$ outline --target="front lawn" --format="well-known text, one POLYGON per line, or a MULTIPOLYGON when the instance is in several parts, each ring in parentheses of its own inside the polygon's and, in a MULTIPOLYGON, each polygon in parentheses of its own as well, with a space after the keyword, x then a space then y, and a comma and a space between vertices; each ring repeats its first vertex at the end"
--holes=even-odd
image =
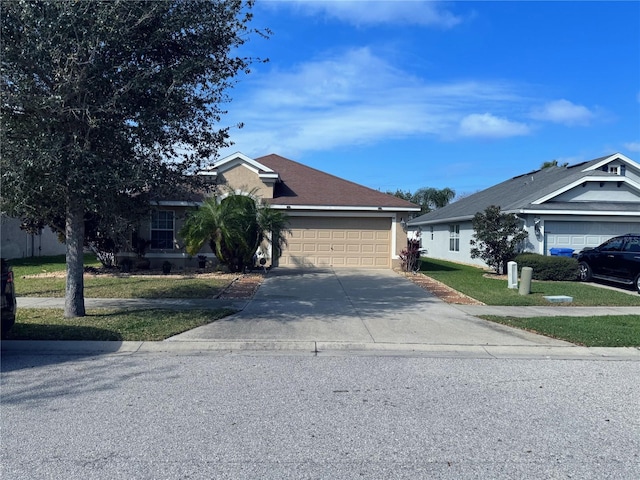
MULTIPOLYGON (((216 275, 187 275, 183 276, 143 275, 121 275, 115 269, 113 274, 86 275, 84 281, 84 294, 86 298, 213 298, 225 288, 231 280, 230 276, 216 275)), ((34 257, 22 259, 10 260, 14 273, 17 296, 49 297, 65 297, 65 277, 66 265, 64 255, 44 257, 34 257)), ((99 268, 100 264, 93 255, 87 254, 84 258, 85 267, 99 268)))
POLYGON ((531 287, 531 295, 520 295, 517 289, 508 289, 506 279, 487 278, 485 270, 475 267, 438 260, 423 258, 421 272, 457 290, 488 305, 524 306, 551 305, 543 296, 564 295, 573 297, 573 302, 569 304, 553 304, 557 305, 586 306, 640 306, 640 295, 634 294, 627 294, 608 289, 596 287, 578 282, 533 281, 531 287))
POLYGON ((635 347, 640 346, 640 315, 622 315, 616 316, 572 317, 565 316, 553 317, 541 317, 523 318, 492 316, 480 316, 484 319, 578 344, 590 347, 635 347))
POLYGON ((18 309, 16 323, 7 334, 7 340, 74 340, 107 341, 159 341, 194 328, 207 324, 234 313, 232 309, 200 310, 181 311, 156 309, 89 309, 85 317, 69 319, 63 318, 63 309, 18 309))
MULTIPOLYGON (((213 298, 227 286, 231 281, 229 277, 199 276, 126 275, 108 276, 99 275, 84 278, 84 294, 86 298, 213 298)), ((24 278, 15 276, 16 295, 21 296, 44 297, 65 297, 65 277, 30 277, 24 278)))

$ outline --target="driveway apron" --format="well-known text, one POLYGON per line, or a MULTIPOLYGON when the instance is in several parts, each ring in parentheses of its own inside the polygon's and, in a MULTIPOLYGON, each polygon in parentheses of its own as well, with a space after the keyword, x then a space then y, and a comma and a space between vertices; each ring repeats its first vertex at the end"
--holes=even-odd
POLYGON ((507 346, 570 345, 567 343, 478 319, 451 306, 391 270, 347 269, 328 269, 304 270, 280 268, 271 272, 253 298, 241 312, 176 336, 168 340, 192 341, 213 340, 238 341, 305 341, 359 343, 452 345, 503 345, 507 346))

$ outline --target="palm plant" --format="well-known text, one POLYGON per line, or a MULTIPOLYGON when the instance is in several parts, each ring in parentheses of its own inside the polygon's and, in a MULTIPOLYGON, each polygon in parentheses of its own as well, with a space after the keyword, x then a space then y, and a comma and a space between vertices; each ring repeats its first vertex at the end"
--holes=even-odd
POLYGON ((231 193, 219 202, 217 198, 209 198, 187 218, 179 234, 185 239, 187 254, 196 255, 207 241, 221 264, 225 265, 233 272, 241 272, 248 266, 253 265, 254 255, 263 242, 271 243, 274 258, 278 258, 286 241, 282 233, 287 231, 288 221, 287 215, 271 208, 265 203, 259 203, 250 196, 235 193, 231 193))

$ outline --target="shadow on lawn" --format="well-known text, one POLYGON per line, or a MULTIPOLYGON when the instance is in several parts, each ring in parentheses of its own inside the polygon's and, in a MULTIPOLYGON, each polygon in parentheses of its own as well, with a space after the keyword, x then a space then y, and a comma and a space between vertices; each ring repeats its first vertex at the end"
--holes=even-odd
POLYGON ((422 272, 449 272, 461 270, 461 269, 449 265, 445 265, 427 260, 423 259, 420 270, 422 272))
POLYGON ((122 336, 117 332, 107 329, 89 326, 85 326, 71 325, 67 326, 58 324, 52 325, 16 323, 6 336, 6 340, 28 340, 51 341, 67 340, 76 341, 123 341, 122 336))

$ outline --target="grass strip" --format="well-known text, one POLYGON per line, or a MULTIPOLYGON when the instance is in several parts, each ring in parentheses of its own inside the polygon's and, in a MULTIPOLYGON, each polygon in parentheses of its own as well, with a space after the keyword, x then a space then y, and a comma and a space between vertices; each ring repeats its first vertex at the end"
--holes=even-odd
POLYGON ((578 317, 561 316, 521 318, 512 317, 481 315, 483 319, 537 333, 554 338, 589 347, 640 347, 640 315, 621 315, 578 317))
POLYGON ((545 296, 565 295, 573 297, 572 306, 640 306, 640 295, 633 293, 629 294, 577 282, 545 281, 533 281, 531 285, 531 293, 527 295, 520 295, 517 289, 507 289, 507 280, 487 277, 484 270, 476 267, 438 260, 423 258, 421 272, 459 291, 488 305, 527 306, 550 305, 545 296))
POLYGON ((212 322, 236 312, 231 309, 197 310, 180 311, 159 309, 89 309, 85 317, 68 319, 63 317, 63 309, 18 309, 16 323, 7 334, 7 340, 73 340, 110 341, 159 341, 183 332, 212 322))

